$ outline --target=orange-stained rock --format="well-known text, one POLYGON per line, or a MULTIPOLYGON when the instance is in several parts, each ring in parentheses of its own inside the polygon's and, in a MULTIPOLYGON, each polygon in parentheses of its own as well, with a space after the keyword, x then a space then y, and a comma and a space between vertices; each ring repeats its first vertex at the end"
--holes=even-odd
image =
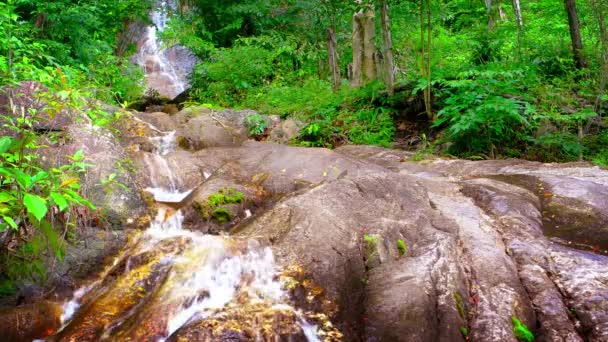
POLYGON ((52 302, 45 301, 37 303, 8 308, 0 308, 0 340, 5 341, 17 342, 24 341, 31 341, 35 339, 47 337, 57 331, 60 327, 61 305, 52 302))

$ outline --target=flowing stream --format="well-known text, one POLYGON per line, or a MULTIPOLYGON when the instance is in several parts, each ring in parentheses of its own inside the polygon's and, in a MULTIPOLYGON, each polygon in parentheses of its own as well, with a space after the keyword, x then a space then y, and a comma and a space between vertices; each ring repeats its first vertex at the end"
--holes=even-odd
MULTIPOLYGON (((244 317, 254 316, 253 321, 244 320, 242 324, 260 324, 247 327, 256 334, 253 340, 268 340, 272 334, 265 325, 269 321, 291 324, 289 334, 299 336, 299 340, 318 341, 316 326, 308 323, 301 312, 292 306, 280 280, 271 249, 262 247, 255 241, 240 241, 226 237, 207 235, 182 229, 183 214, 179 211, 166 206, 161 202, 179 202, 192 191, 177 189, 176 177, 164 158, 175 148, 175 132, 167 132, 150 140, 155 144, 155 153, 145 159, 151 172, 152 186, 147 189, 159 202, 157 215, 146 231, 131 241, 114 263, 95 281, 77 290, 71 300, 64 304, 61 330, 50 340, 148 340, 165 341, 189 335, 189 329, 204 330, 205 322, 227 320, 232 317, 235 322, 244 317)), ((284 331, 276 332, 277 336, 285 336, 284 331)))

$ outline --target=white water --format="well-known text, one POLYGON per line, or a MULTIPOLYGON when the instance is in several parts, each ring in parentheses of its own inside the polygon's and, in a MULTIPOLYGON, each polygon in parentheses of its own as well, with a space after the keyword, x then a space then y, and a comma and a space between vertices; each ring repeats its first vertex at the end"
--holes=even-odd
POLYGON ((143 67, 148 83, 147 89, 153 89, 159 92, 161 96, 173 98, 181 93, 186 89, 187 85, 186 77, 178 72, 178 68, 173 61, 167 58, 166 51, 162 48, 158 37, 157 32, 161 32, 166 28, 169 12, 175 10, 175 5, 174 1, 158 1, 156 8, 151 14, 151 18, 154 25, 147 27, 144 41, 135 58, 135 63, 143 67))
MULTIPOLYGON (((178 255, 164 255, 160 263, 171 265, 171 270, 159 291, 157 298, 159 307, 166 306, 167 323, 164 336, 169 336, 194 319, 201 319, 211 316, 228 305, 234 305, 237 297, 241 298, 245 293, 250 303, 263 303, 272 309, 293 312, 305 336, 312 342, 318 342, 317 327, 307 322, 303 314, 288 304, 288 297, 277 277, 279 271, 276 267, 273 254, 270 248, 263 248, 255 241, 238 241, 225 237, 207 235, 182 229, 183 215, 179 210, 174 211, 161 205, 154 220, 133 248, 126 253, 126 257, 136 255, 157 248, 160 241, 187 240, 185 250, 178 255)), ((152 187, 146 189, 154 194, 155 199, 162 202, 179 202, 192 191, 179 192, 175 186, 177 179, 164 157, 175 149, 175 132, 168 132, 157 138, 150 138, 156 147, 155 152, 145 159, 150 172, 152 187), (161 185, 167 178, 171 180, 168 185, 161 185)), ((84 296, 101 282, 101 278, 94 283, 75 292, 73 298, 65 303, 61 317, 64 327, 69 325, 71 319, 77 314, 84 296)), ((131 263, 127 261, 124 272, 131 271, 131 263)), ((104 337, 110 337, 111 331, 105 330, 104 337)), ((118 321, 109 326, 119 326, 123 322, 118 321)), ((118 264, 118 257, 113 264, 118 264)))

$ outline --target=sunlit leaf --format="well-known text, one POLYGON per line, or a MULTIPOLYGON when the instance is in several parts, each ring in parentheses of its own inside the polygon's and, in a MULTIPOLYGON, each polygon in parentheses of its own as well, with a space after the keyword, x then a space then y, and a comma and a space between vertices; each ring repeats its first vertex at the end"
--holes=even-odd
POLYGON ((24 197, 24 204, 29 212, 39 221, 47 214, 48 208, 44 199, 39 196, 27 193, 24 197))

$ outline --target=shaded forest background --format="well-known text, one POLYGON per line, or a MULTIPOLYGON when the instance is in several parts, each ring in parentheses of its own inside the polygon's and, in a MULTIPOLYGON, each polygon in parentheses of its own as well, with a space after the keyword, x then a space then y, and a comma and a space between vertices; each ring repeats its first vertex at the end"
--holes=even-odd
MULTIPOLYGON (((596 0, 534 1, 354 1, 210 1, 182 0, 172 9, 173 18, 162 36, 166 45, 181 44, 191 49, 202 61, 192 77, 191 102, 227 107, 250 107, 265 113, 296 117, 308 125, 295 143, 303 145, 332 147, 344 143, 390 145, 397 139, 401 147, 423 147, 426 152, 438 151, 461 157, 481 159, 515 157, 546 161, 569 161, 584 158, 600 164, 608 163, 608 133, 603 133, 606 93, 607 61, 606 4, 596 0)), ((68 87, 109 103, 123 103, 136 100, 142 93, 141 71, 130 64, 128 57, 135 49, 119 43, 133 21, 148 22, 147 15, 155 2, 135 1, 46 1, 12 0, 2 5, 0 72, 4 83, 35 79, 51 86, 68 87)))

